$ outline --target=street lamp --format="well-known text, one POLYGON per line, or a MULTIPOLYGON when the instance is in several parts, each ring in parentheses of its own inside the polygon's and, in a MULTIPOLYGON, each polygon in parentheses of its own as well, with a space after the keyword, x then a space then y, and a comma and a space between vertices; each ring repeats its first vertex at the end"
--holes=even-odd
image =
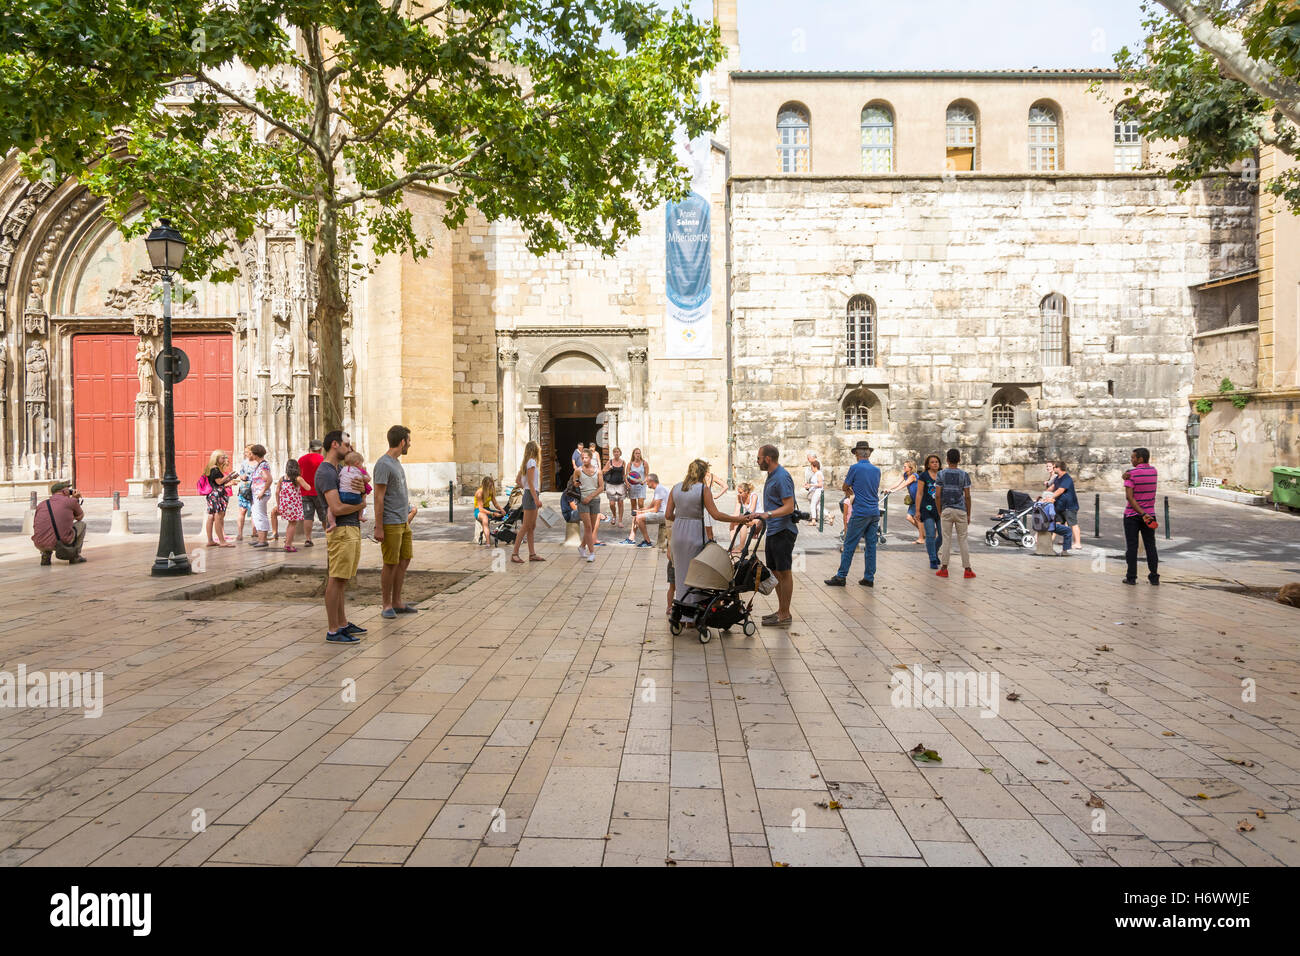
POLYGON ((172 273, 180 268, 187 244, 167 219, 160 219, 159 224, 146 237, 145 242, 153 269, 163 280, 163 348, 158 366, 163 383, 164 454, 163 499, 159 506, 161 512, 158 551, 150 573, 155 576, 188 575, 192 570, 184 542, 181 510, 183 506, 178 494, 179 479, 176 474, 175 455, 173 385, 176 363, 172 348, 171 313, 172 273))
POLYGON ((1189 415, 1186 431, 1189 443, 1189 485, 1194 488, 1199 484, 1198 469, 1198 442, 1200 431, 1200 417, 1195 411, 1189 415))

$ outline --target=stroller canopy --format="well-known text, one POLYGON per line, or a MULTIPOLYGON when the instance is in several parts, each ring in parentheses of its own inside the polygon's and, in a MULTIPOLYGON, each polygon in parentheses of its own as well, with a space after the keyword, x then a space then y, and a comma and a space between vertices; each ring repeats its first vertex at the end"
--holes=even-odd
POLYGON ((691 561, 685 581, 686 587, 708 590, 725 590, 731 585, 733 574, 732 562, 728 550, 715 542, 709 542, 699 554, 691 561))

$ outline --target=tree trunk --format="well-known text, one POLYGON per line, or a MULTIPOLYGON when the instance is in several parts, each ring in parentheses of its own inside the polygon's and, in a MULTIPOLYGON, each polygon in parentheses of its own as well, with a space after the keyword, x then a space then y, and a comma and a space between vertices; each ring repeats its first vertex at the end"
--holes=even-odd
MULTIPOLYGON (((315 315, 318 330, 321 367, 318 371, 321 396, 320 414, 323 432, 344 428, 346 415, 342 342, 342 325, 348 311, 342 290, 338 259, 338 226, 335 214, 323 202, 318 205, 318 228, 314 248, 318 293, 315 315)), ((354 358, 358 343, 351 341, 354 358)))

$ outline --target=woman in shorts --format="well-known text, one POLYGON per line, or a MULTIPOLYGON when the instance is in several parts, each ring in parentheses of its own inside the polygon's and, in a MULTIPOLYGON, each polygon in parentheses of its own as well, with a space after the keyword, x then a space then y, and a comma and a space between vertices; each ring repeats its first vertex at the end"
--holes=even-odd
POLYGON ((646 490, 645 483, 646 477, 649 473, 648 465, 642 457, 641 449, 635 447, 628 463, 626 475, 627 480, 626 491, 629 504, 629 513, 633 515, 644 507, 646 490))
POLYGON ((902 476, 897 484, 885 493, 890 494, 906 486, 908 500, 907 521, 917 529, 918 536, 914 543, 919 544, 925 544, 925 531, 917 515, 917 501, 920 485, 914 462, 908 459, 904 463, 902 476))
POLYGON ((523 518, 520 532, 515 540, 511 561, 515 563, 524 563, 519 554, 520 545, 527 537, 529 552, 529 561, 545 561, 535 550, 535 532, 537 520, 537 513, 540 506, 540 471, 539 467, 540 453, 538 443, 530 440, 525 446, 523 460, 520 470, 516 477, 516 486, 523 488, 523 518))
POLYGON ((238 478, 238 472, 225 472, 230 464, 230 458, 221 450, 214 450, 210 457, 208 469, 206 473, 211 489, 206 495, 207 515, 205 522, 205 533, 207 540, 207 546, 234 547, 234 543, 227 542, 224 532, 224 520, 228 502, 229 490, 228 485, 238 478))
POLYGON ((608 462, 604 466, 602 472, 605 494, 609 501, 614 527, 623 528, 623 511, 626 494, 625 474, 627 469, 627 464, 622 458, 620 449, 615 447, 608 462))
POLYGON ((600 518, 600 499, 605 487, 603 474, 593 463, 590 452, 584 452, 581 465, 576 473, 580 496, 577 509, 583 527, 582 542, 579 548, 579 556, 584 558, 589 562, 594 562, 594 548, 597 544, 597 530, 600 518))

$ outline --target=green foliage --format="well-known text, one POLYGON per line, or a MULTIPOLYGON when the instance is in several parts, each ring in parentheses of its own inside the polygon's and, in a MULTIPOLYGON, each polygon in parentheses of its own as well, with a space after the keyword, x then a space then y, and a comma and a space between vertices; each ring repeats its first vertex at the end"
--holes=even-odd
POLYGON ((1225 377, 1221 382, 1219 386, 1219 393, 1229 397, 1234 407, 1239 410, 1244 409, 1249 403, 1251 399, 1249 394, 1242 393, 1237 391, 1236 387, 1229 378, 1225 377))
POLYGON ((1235 391, 1235 387, 1229 378, 1225 377, 1222 380, 1218 388, 1219 394, 1228 395, 1235 391))
MULTIPOLYGON (((1276 105, 1224 71, 1211 53, 1198 46, 1185 25, 1151 0, 1143 0, 1145 46, 1141 49, 1122 48, 1113 57, 1125 83, 1122 104, 1148 140, 1164 140, 1174 145, 1168 177, 1182 189, 1205 177, 1223 174, 1233 163, 1243 162, 1247 180, 1258 174, 1255 155, 1263 136, 1291 156, 1300 154, 1295 127, 1276 111, 1276 105)), ((1258 4, 1219 4, 1214 19, 1218 25, 1229 27, 1241 33, 1250 54, 1291 78, 1300 76, 1300 10, 1289 0, 1266 0, 1258 4)), ((1267 191, 1279 196, 1294 211, 1300 212, 1300 169, 1290 169, 1262 184, 1267 191)))
POLYGON ((1213 400, 1206 398, 1200 398, 1195 403, 1195 408, 1198 414, 1203 417, 1209 414, 1213 409, 1213 400))
POLYGON ((716 29, 679 10, 664 12, 646 0, 393 0, 168 0, 5 0, 6 28, 0 39, 0 155, 19 149, 29 176, 75 176, 108 201, 106 213, 131 238, 166 214, 190 240, 185 275, 227 280, 238 273, 231 243, 249 237, 271 212, 297 210, 299 231, 344 272, 361 263, 361 241, 380 254, 398 249, 422 256, 429 238, 403 204, 405 188, 421 184, 447 188, 445 225, 455 229, 474 207, 490 220, 511 218, 522 224, 530 250, 539 253, 587 242, 608 253, 639 228, 639 212, 684 193, 690 180, 673 155, 676 129, 693 136, 717 127, 717 106, 696 101, 696 81, 723 56, 716 29), (260 71, 251 86, 230 87, 234 61, 260 71))

